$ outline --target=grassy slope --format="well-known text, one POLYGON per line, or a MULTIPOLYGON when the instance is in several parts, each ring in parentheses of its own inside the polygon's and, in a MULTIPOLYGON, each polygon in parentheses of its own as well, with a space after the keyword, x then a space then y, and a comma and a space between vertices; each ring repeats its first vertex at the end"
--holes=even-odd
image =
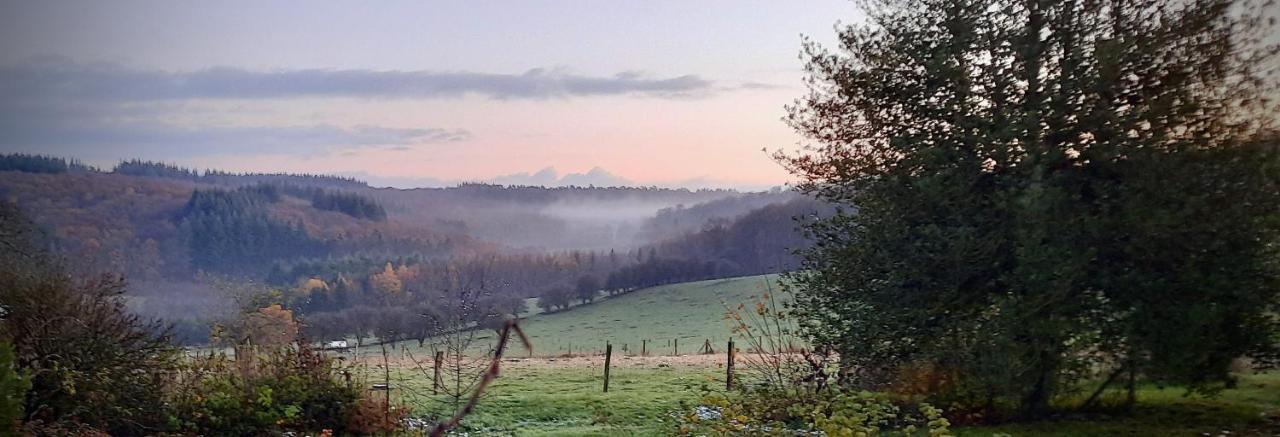
MULTIPOLYGON (((558 356, 566 354, 602 354, 607 340, 615 345, 615 354, 639 355, 642 340, 648 340, 648 355, 669 355, 675 352, 672 342, 678 338, 680 354, 693 353, 710 339, 715 350, 722 350, 731 334, 730 327, 724 318, 726 305, 748 303, 771 287, 776 290, 777 274, 675 284, 644 289, 551 313, 533 313, 521 321, 521 326, 533 344, 535 356, 558 356)), ((417 345, 416 341, 405 341, 394 346, 395 351, 404 348, 419 356, 429 356, 429 352, 417 345)), ((494 336, 491 331, 480 334, 479 346, 486 351, 494 336)), ((379 346, 367 346, 361 354, 377 354, 379 346)), ((536 301, 530 300, 530 308, 536 308, 536 301)))
MULTIPOLYGON (((721 390, 723 370, 716 367, 678 364, 666 368, 619 359, 615 363, 610 394, 601 392, 602 369, 599 363, 576 367, 546 367, 514 365, 506 369, 476 413, 467 419, 468 428, 523 435, 655 435, 669 429, 661 420, 673 410, 695 405, 707 390, 721 390)), ((649 354, 670 354, 667 339, 680 337, 682 354, 689 353, 709 337, 720 351, 730 332, 722 317, 725 311, 722 301, 731 305, 747 301, 765 291, 765 279, 776 280, 775 276, 760 276, 669 285, 647 289, 550 314, 533 314, 521 324, 531 336, 539 357, 563 354, 571 343, 576 355, 585 347, 601 349, 606 340, 619 344, 637 345, 642 337, 656 341, 649 354)), ((960 436, 990 436, 1002 433, 1014 436, 1125 436, 1280 435, 1280 372, 1257 375, 1244 375, 1238 388, 1224 391, 1216 398, 1183 397, 1181 389, 1140 388, 1138 407, 1130 413, 1071 415, 1041 422, 955 429, 960 436)), ((419 412, 431 411, 430 402, 419 402, 419 412)), ((411 383, 425 384, 428 377, 411 383)))
POLYGON ((776 274, 676 284, 641 290, 555 313, 534 315, 521 324, 539 355, 557 355, 568 353, 571 346, 574 354, 585 352, 602 352, 606 341, 614 343, 617 352, 625 345, 628 353, 638 354, 642 339, 648 341, 648 354, 673 354, 672 340, 679 338, 680 353, 692 353, 708 339, 718 351, 732 334, 724 317, 726 304, 736 306, 764 293, 769 285, 776 289, 776 274))
MULTIPOLYGON (((652 435, 664 429, 661 420, 682 404, 695 405, 705 391, 723 387, 722 368, 674 363, 669 367, 614 358, 610 393, 601 393, 602 366, 599 362, 583 367, 532 367, 516 365, 507 369, 491 389, 491 395, 467 421, 468 429, 518 433, 524 435, 652 435)), ((621 355, 624 343, 630 355, 639 355, 640 339, 650 340, 649 355, 671 355, 670 339, 680 338, 680 354, 692 353, 708 338, 720 352, 730 335, 724 306, 747 302, 776 286, 777 274, 666 285, 641 290, 552 313, 533 313, 520 324, 532 341, 537 356, 557 356, 567 353, 571 344, 574 354, 603 350, 606 340, 615 343, 615 355, 621 355)), ((430 378, 401 373, 411 379, 405 392, 426 393, 430 378)), ((420 413, 448 411, 419 395, 410 401, 420 413)), ((396 349, 408 348, 418 357, 429 356, 429 352, 418 350, 416 342, 396 344, 396 349)), ((377 347, 370 347, 364 354, 375 355, 377 347)))

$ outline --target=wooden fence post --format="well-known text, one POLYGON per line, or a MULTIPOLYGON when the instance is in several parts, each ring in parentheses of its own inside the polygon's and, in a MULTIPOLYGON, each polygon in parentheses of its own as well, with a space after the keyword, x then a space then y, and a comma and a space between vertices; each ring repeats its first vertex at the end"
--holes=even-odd
POLYGON ((643 339, 642 340, 642 345, 641 356, 646 356, 647 354, 647 340, 643 339))
POLYGON ((434 358, 433 371, 434 374, 433 379, 433 395, 438 393, 440 387, 442 382, 441 377, 441 369, 443 362, 443 351, 436 351, 434 358))
POLYGON ((610 375, 610 368, 612 348, 611 344, 607 343, 605 351, 604 378, 604 383, 603 390, 606 394, 608 392, 610 375))
POLYGON ((678 352, 678 338, 675 338, 674 340, 674 344, 673 355, 679 355, 678 352))
POLYGON ((732 390, 733 387, 735 358, 734 342, 731 337, 728 342, 727 350, 726 381, 726 390, 732 390))

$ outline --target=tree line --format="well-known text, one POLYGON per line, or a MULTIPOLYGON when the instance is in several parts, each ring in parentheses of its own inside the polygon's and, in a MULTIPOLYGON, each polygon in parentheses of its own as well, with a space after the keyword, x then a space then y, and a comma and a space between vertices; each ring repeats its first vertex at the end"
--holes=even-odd
POLYGON ((77 160, 36 154, 11 153, 13 154, 0 154, 0 171, 14 171, 32 173, 64 173, 68 171, 97 171, 92 167, 88 166, 77 160))

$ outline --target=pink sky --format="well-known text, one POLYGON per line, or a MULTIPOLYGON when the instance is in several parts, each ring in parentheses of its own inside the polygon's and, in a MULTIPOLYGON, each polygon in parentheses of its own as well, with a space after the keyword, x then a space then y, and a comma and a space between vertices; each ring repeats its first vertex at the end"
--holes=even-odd
POLYGON ((376 184, 423 185, 480 180, 554 167, 563 174, 602 168, 632 183, 757 188, 786 183, 790 177, 760 149, 794 148, 799 139, 781 120, 785 105, 804 93, 799 52, 802 33, 830 46, 835 22, 855 16, 853 4, 832 0, 808 2, 737 1, 616 3, 558 0, 504 3, 442 2, 387 2, 374 9, 351 3, 283 2, 176 3, 150 0, 107 4, 97 2, 8 5, 0 20, 0 76, 8 85, 0 115, 0 151, 38 152, 75 157, 102 166, 133 157, 236 171, 278 171, 358 175, 376 184))

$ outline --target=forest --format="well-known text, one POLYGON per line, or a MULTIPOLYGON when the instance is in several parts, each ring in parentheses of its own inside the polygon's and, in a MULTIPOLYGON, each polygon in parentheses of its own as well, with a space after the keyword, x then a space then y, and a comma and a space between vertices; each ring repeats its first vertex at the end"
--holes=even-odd
MULTIPOLYGON (((833 212, 816 201, 788 191, 739 194, 727 191, 695 192, 663 189, 506 187, 471 184, 441 191, 458 200, 451 208, 475 216, 505 210, 563 229, 569 221, 562 210, 608 209, 606 205, 631 202, 637 195, 649 202, 696 201, 714 195, 716 200, 687 207, 682 203, 651 212, 653 217, 587 218, 602 227, 637 229, 632 243, 608 249, 559 249, 514 247, 466 233, 471 223, 441 229, 417 224, 422 214, 402 205, 389 211, 378 199, 392 198, 386 189, 372 189, 355 180, 311 175, 236 175, 214 170, 200 172, 167 164, 137 160, 123 161, 108 173, 85 167, 69 172, 65 159, 38 155, 2 155, 0 161, 17 170, 1 174, 3 194, 36 218, 60 252, 94 254, 76 264, 87 273, 113 272, 131 278, 139 295, 136 310, 173 322, 181 344, 204 344, 232 303, 228 298, 206 299, 228 284, 250 281, 276 291, 287 309, 325 322, 325 337, 370 334, 371 324, 382 315, 428 306, 447 285, 439 279, 456 271, 484 272, 486 299, 494 302, 488 318, 520 314, 526 298, 547 296, 576 286, 581 277, 595 278, 602 284, 595 290, 629 290, 674 282, 780 272, 799 262, 789 252, 804 245, 795 221, 833 212), (188 283, 189 300, 163 292, 176 283, 188 283)), ((537 235, 546 230, 536 223, 514 231, 537 235)), ((426 208, 439 200, 427 199, 414 208, 426 208)))

